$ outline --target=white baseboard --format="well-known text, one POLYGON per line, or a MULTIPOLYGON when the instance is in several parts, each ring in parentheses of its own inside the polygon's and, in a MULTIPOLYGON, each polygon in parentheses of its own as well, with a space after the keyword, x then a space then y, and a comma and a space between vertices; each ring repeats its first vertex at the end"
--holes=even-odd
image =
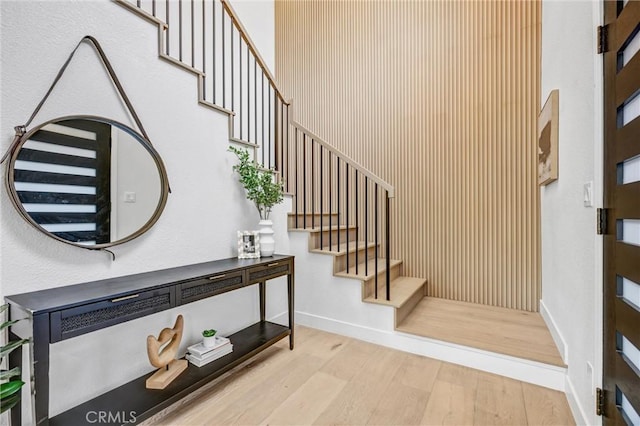
POLYGON ((288 323, 288 313, 289 312, 285 311, 278 314, 269 317, 267 320, 278 324, 287 325, 288 323))
MULTIPOLYGON (((588 420, 589 417, 586 414, 584 408, 576 397, 575 389, 568 375, 566 377, 565 390, 565 394, 567 398, 568 403, 577 426, 586 425, 591 425, 588 420)), ((600 418, 600 424, 602 423, 600 418)))
POLYGON ((319 329, 396 349, 421 355, 469 367, 564 392, 565 386, 566 368, 550 365, 455 344, 412 335, 395 331, 386 331, 315 315, 303 312, 296 311, 295 316, 297 324, 319 329))
POLYGON ((540 300, 540 313, 547 326, 559 352, 562 358, 563 362, 567 365, 569 365, 569 360, 568 347, 564 339, 561 334, 557 325, 550 312, 547 308, 543 300, 540 300))

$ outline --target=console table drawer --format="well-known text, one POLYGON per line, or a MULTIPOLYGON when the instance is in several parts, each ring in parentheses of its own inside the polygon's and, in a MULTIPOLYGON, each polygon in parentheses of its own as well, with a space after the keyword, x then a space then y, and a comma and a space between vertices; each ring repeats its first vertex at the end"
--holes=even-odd
POLYGON ((51 343, 87 333, 140 317, 146 316, 175 306, 175 295, 172 286, 160 289, 121 296, 93 303, 51 313, 51 343))
POLYGON ((291 267, 291 261, 275 261, 275 262, 248 269, 247 274, 249 284, 260 282, 277 277, 289 274, 291 267))
POLYGON ((210 297, 214 295, 233 290, 246 285, 245 276, 244 271, 240 270, 231 273, 219 274, 180 284, 177 289, 177 304, 179 305, 193 302, 197 300, 210 297))

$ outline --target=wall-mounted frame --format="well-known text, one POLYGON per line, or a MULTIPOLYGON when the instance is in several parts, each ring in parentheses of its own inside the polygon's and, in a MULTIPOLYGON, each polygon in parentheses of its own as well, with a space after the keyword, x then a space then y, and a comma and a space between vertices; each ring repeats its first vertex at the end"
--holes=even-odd
POLYGON ((238 259, 249 259, 260 258, 260 236, 259 231, 237 231, 238 241, 238 259))
POLYGON ((546 185, 558 179, 558 136, 559 114, 559 91, 554 88, 549 95, 538 117, 538 179, 539 185, 546 185))

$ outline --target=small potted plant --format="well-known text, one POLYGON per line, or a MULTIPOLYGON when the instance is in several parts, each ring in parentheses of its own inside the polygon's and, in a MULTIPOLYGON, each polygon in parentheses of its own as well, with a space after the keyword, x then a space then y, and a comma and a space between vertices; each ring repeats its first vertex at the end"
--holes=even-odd
POLYGON ((212 329, 207 329, 202 332, 203 338, 203 346, 207 347, 211 347, 215 346, 215 336, 217 332, 216 330, 212 329))
POLYGON ((248 199, 254 203, 260 215, 260 252, 263 257, 272 256, 275 250, 275 244, 273 227, 273 222, 268 218, 273 206, 283 201, 284 189, 283 182, 274 179, 273 172, 262 168, 254 161, 250 157, 249 152, 245 149, 240 149, 230 146, 229 151, 234 153, 238 157, 239 163, 233 166, 233 170, 238 173, 240 182, 246 191, 248 199))

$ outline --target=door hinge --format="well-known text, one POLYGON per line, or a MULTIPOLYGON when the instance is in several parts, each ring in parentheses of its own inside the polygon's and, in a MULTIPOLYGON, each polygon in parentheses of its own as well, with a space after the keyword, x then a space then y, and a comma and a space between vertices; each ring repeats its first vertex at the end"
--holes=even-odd
POLYGON ((601 54, 609 51, 608 44, 608 25, 603 26, 597 26, 597 54, 601 54))
POLYGON ((598 208, 597 211, 597 234, 599 235, 603 235, 607 234, 608 230, 608 209, 604 208, 598 208))
POLYGON ((601 416, 605 415, 604 414, 605 400, 605 391, 604 391, 600 388, 596 388, 596 415, 601 416))

